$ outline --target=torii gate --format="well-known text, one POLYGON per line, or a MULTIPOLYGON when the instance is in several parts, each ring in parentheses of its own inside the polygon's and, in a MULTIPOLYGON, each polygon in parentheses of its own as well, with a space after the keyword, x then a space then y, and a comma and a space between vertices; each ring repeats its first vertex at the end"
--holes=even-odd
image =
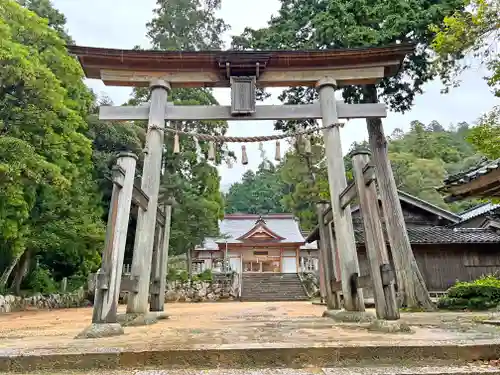
MULTIPOLYGON (((100 120, 149 120, 146 141, 146 154, 143 168, 141 189, 148 197, 147 210, 139 208, 136 236, 131 273, 135 284, 127 304, 127 314, 148 315, 148 298, 160 179, 165 121, 200 120, 290 120, 321 119, 324 125, 337 124, 339 119, 371 118, 387 117, 385 104, 347 104, 336 101, 335 90, 341 86, 371 84, 397 72, 405 56, 413 51, 413 46, 399 44, 385 47, 371 48, 304 51, 158 51, 125 50, 69 46, 69 51, 77 56, 88 78, 101 79, 106 85, 148 87, 152 93, 150 106, 131 107, 123 106, 105 106, 100 108, 100 120), (175 106, 166 101, 171 88, 188 88, 192 87, 229 87, 231 91, 231 106, 175 106), (320 102, 306 105, 256 105, 255 89, 265 87, 290 87, 295 86, 317 87, 320 102)), ((339 125, 323 130, 336 241, 339 253, 321 259, 339 259, 345 311, 364 311, 364 303, 361 288, 351 291, 350 275, 359 273, 350 207, 342 205, 338 196, 347 188, 341 145, 339 125)), ((114 317, 108 321, 92 321, 96 323, 117 323, 114 317)), ((120 283, 120 277, 111 279, 109 283, 120 283)), ((327 265, 333 275, 336 271, 332 265, 327 265)), ((107 285, 110 290, 116 290, 116 285, 107 285)))

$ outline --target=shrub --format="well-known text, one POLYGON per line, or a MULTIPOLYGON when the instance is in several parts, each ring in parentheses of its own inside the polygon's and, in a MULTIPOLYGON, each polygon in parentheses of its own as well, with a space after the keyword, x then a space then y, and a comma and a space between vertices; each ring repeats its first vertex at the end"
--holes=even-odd
POLYGON ((29 289, 35 293, 48 294, 55 293, 59 290, 57 284, 52 277, 51 272, 47 269, 39 266, 30 273, 28 279, 29 289))
POLYGON ((186 282, 189 280, 189 276, 187 271, 185 270, 177 270, 169 267, 167 275, 167 280, 170 281, 177 281, 186 282))
POLYGON ((485 310, 496 307, 500 304, 500 279, 496 276, 488 275, 471 282, 458 282, 447 290, 447 295, 439 300, 438 305, 441 308, 453 310, 462 310, 466 309, 471 310, 485 310))
POLYGON ((213 279, 212 271, 211 269, 207 269, 198 275, 198 280, 203 281, 207 281, 211 282, 213 279))

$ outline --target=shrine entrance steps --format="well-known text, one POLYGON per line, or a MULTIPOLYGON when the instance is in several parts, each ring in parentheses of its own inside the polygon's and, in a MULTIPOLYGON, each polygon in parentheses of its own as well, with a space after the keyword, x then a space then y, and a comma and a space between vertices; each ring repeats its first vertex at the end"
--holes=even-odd
POLYGON ((248 301, 261 302, 268 301, 304 301, 309 299, 300 280, 298 274, 294 273, 243 273, 242 280, 241 301, 248 301))

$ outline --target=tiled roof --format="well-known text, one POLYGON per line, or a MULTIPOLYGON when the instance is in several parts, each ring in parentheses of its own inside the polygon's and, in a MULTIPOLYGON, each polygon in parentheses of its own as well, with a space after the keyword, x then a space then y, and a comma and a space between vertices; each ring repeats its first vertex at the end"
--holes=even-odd
POLYGON ((500 208, 500 204, 486 203, 474 207, 459 214, 462 220, 468 220, 475 217, 485 214, 500 208))
POLYGON ((445 191, 447 187, 460 185, 465 184, 471 181, 491 172, 496 169, 500 168, 500 158, 492 161, 484 161, 477 166, 466 171, 458 174, 453 175, 447 178, 444 182, 445 186, 438 189, 445 191))
MULTIPOLYGON (((459 228, 437 227, 411 227, 407 229, 411 245, 412 244, 453 244, 476 243, 500 243, 500 233, 490 229, 482 228, 459 228)), ((364 231, 361 229, 356 229, 355 233, 356 243, 364 243, 364 231)))
MULTIPOLYGON (((261 215, 237 214, 226 215, 219 223, 219 228, 222 238, 206 238, 203 245, 196 249, 215 250, 219 249, 217 243, 242 243, 237 239, 252 229, 261 215)), ((299 223, 293 215, 289 214, 270 214, 261 216, 265 221, 266 225, 271 231, 284 238, 280 243, 297 243, 306 242, 299 227, 299 223)))

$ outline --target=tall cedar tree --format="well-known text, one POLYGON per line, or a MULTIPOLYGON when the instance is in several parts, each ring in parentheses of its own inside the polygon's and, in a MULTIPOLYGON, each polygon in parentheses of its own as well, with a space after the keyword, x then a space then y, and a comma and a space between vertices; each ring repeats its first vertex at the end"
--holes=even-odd
MULTIPOLYGON (((433 78, 435 73, 430 62, 429 46, 435 34, 428 28, 432 24, 441 24, 444 18, 463 8, 464 0, 399 0, 393 1, 373 0, 282 0, 278 15, 269 20, 268 27, 258 30, 246 29, 242 35, 233 38, 233 48, 238 49, 320 49, 349 48, 367 46, 382 46, 395 43, 413 43, 417 45, 415 52, 404 61, 402 68, 396 76, 384 79, 377 85, 351 86, 344 88, 342 92, 346 103, 375 103, 382 99, 393 110, 403 112, 410 109, 416 95, 422 92, 422 85, 433 78)), ((392 249, 395 262, 399 264, 396 271, 401 302, 408 307, 423 306, 430 307, 430 300, 411 249, 392 249)), ((317 98, 317 90, 305 88, 294 88, 283 92, 279 99, 288 104, 309 103, 317 98)), ((368 128, 383 132, 381 119, 367 119, 368 128)), ((370 143, 386 149, 387 140, 383 136, 376 139, 371 139, 370 143)), ((285 130, 297 124, 282 122, 277 122, 276 127, 285 130)), ((394 187, 394 178, 391 183, 394 187)))
MULTIPOLYGON (((164 158, 164 173, 162 179, 161 193, 164 197, 174 196, 178 204, 173 211, 171 235, 171 247, 173 255, 183 253, 201 243, 206 236, 218 234, 218 221, 223 215, 223 200, 219 191, 220 179, 217 169, 205 160, 209 145, 200 141, 200 147, 205 156, 198 159, 194 139, 180 136, 181 153, 177 155, 173 154, 173 137, 166 132, 164 158)), ((216 17, 215 13, 220 7, 220 0, 158 0, 153 19, 147 25, 147 35, 154 49, 161 50, 217 50, 223 48, 222 34, 229 28, 222 19, 216 17)), ((210 89, 194 88, 192 89, 173 89, 168 100, 180 105, 214 105, 218 104, 210 89)), ((227 129, 227 123, 220 121, 183 121, 171 125, 188 132, 218 135, 224 134, 227 129)), ((137 89, 134 95, 133 103, 147 100, 147 92, 137 89)), ((216 164, 226 156, 221 153, 221 144, 217 148, 216 164)))

